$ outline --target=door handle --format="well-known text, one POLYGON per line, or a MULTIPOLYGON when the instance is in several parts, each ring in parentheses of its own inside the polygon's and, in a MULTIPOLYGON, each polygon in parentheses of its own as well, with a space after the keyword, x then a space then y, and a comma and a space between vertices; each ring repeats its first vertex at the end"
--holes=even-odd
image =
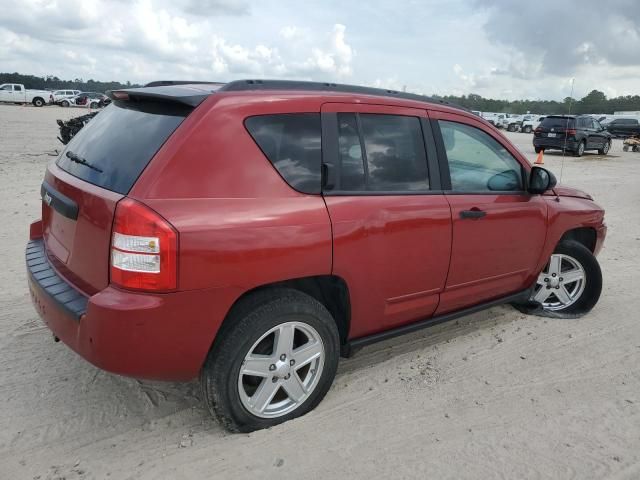
POLYGON ((460 218, 463 219, 478 219, 483 217, 486 216, 486 212, 478 209, 473 209, 469 210, 464 210, 460 212, 460 218))

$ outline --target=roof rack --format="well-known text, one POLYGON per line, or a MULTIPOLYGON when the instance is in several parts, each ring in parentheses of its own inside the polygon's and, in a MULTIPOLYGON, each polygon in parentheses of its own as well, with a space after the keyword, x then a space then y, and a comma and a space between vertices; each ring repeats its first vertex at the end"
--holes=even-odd
POLYGON ((441 99, 410 93, 393 90, 325 82, 281 80, 257 80, 239 80, 230 82, 223 85, 218 91, 221 92, 225 91, 230 92, 239 91, 266 90, 324 91, 388 97, 440 104, 449 106, 463 110, 470 111, 466 108, 441 99))
POLYGON ((224 82, 200 81, 193 81, 171 80, 161 80, 157 81, 153 81, 146 84, 142 87, 148 87, 171 86, 182 85, 199 84, 204 84, 223 85, 224 82))

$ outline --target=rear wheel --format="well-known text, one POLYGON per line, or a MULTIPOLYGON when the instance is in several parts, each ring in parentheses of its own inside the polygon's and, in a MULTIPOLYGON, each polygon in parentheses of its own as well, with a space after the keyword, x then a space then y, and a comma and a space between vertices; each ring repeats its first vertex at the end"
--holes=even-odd
POLYGON ((574 155, 577 157, 581 157, 584 153, 586 145, 584 140, 578 144, 578 146, 574 152, 574 155))
POLYGON ((63 107, 69 107, 70 105, 69 101, 65 100, 64 100, 59 104, 63 107))
POLYGON ((624 145, 623 147, 623 151, 627 152, 629 151, 629 147, 628 145, 624 145))
POLYGON ((35 97, 32 102, 34 106, 38 107, 42 107, 45 103, 43 99, 38 97, 35 97))
POLYGON ((526 133, 531 133, 532 131, 532 127, 530 125, 526 125, 525 127, 524 125, 523 132, 526 133))
POLYGON ((610 150, 611 145, 611 141, 609 139, 603 146, 602 148, 598 150, 598 153, 601 155, 607 155, 609 150, 610 150))
POLYGON ((589 249, 576 241, 563 241, 558 246, 545 267, 539 275, 531 300, 540 303, 544 310, 579 316, 588 312, 594 307, 600 296, 602 288, 602 275, 598 262, 589 249))
POLYGON ((339 355, 339 337, 336 323, 325 307, 312 297, 297 291, 288 289, 270 289, 255 294, 236 306, 222 328, 201 372, 201 383, 206 403, 212 413, 231 431, 247 432, 272 426, 300 416, 315 408, 329 390, 336 372, 339 355))

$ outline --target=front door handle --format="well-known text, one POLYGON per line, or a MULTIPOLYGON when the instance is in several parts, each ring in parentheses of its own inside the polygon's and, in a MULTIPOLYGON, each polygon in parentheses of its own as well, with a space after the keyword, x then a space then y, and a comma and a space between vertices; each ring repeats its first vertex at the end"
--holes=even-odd
POLYGON ((473 209, 469 210, 464 210, 460 212, 460 218, 463 219, 478 219, 483 217, 486 216, 486 212, 478 209, 473 209))

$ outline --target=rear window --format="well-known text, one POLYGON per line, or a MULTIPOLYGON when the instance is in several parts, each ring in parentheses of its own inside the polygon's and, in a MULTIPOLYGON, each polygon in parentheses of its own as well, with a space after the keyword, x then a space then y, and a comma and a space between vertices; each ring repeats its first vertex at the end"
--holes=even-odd
POLYGON ((320 115, 316 113, 301 113, 299 114, 281 114, 257 116, 246 118, 245 125, 249 133, 265 155, 289 185, 296 190, 304 193, 317 194, 321 192, 321 126, 320 115))
POLYGON ((575 118, 557 117, 546 117, 541 123, 541 127, 548 128, 575 128, 575 118))
POLYGON ((123 194, 128 192, 144 169, 162 145, 182 122, 192 109, 179 104, 146 102, 137 103, 115 101, 87 123, 77 135, 73 137, 57 161, 59 167, 75 177, 109 190, 123 194))

